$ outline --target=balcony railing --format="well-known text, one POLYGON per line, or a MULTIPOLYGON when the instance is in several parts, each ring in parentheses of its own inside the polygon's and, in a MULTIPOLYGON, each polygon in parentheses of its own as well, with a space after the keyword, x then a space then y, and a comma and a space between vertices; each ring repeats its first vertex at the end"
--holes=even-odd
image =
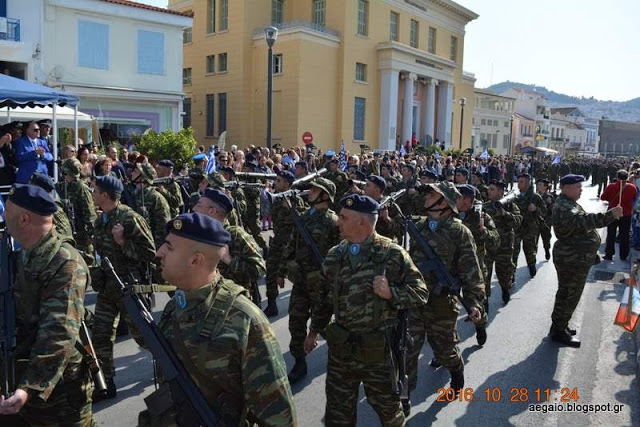
POLYGON ((0 18, 0 40, 3 40, 19 42, 20 40, 20 19, 4 18, 0 18))
MULTIPOLYGON (((294 21, 284 22, 273 25, 281 31, 293 29, 308 29, 336 37, 340 38, 340 33, 336 30, 331 29, 322 24, 315 23, 303 20, 296 20, 294 21)), ((264 31, 265 27, 260 27, 254 30, 254 37, 264 35, 264 31)))

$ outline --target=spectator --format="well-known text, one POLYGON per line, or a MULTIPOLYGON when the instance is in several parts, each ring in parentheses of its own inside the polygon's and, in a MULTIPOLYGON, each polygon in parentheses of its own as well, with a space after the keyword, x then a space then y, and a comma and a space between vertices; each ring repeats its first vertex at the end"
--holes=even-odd
POLYGON ((615 220, 607 226, 607 232, 605 256, 605 260, 612 260, 615 253, 615 249, 616 233, 619 232, 620 239, 619 243, 620 249, 619 254, 621 261, 626 261, 629 254, 629 238, 631 219, 633 212, 633 203, 637 194, 637 189, 634 184, 628 181, 628 172, 620 169, 617 173, 617 181, 610 184, 606 187, 601 196, 601 200, 605 201, 609 203, 608 210, 620 205, 623 209, 623 216, 615 220))
POLYGON ((18 166, 18 170, 16 183, 27 184, 33 172, 38 171, 48 174, 47 162, 53 162, 53 157, 48 148, 46 142, 39 137, 40 129, 37 122, 31 121, 27 128, 26 135, 24 135, 16 141, 16 155, 18 166))

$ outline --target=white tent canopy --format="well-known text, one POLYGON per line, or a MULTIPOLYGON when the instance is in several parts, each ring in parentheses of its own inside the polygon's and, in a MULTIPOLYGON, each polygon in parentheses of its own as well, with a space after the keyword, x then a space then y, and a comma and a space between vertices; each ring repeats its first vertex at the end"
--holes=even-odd
MULTIPOLYGON (((45 119, 51 119, 53 115, 53 108, 48 106, 44 107, 24 107, 12 108, 7 113, 7 107, 0 108, 0 126, 11 121, 37 121, 45 119)), ((59 127, 74 128, 74 108, 66 106, 62 107, 58 106, 55 110, 59 127)), ((91 129, 94 116, 78 111, 77 115, 78 123, 78 127, 91 129)))

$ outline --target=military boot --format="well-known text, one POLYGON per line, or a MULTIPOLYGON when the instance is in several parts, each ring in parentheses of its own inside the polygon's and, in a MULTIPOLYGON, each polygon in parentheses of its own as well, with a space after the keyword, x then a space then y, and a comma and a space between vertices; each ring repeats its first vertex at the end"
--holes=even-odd
POLYGON ((476 326, 476 335, 477 341, 480 346, 482 346, 486 343, 487 339, 487 334, 486 329, 487 328, 483 327, 476 326))
POLYGON ((510 300, 510 290, 508 289, 504 289, 503 287, 502 292, 502 299, 504 304, 506 305, 510 300))
POLYGON ((536 266, 535 264, 529 264, 528 267, 530 275, 531 278, 535 277, 537 271, 536 266))
POLYGON ((581 342, 574 336, 569 333, 566 329, 562 331, 555 331, 551 333, 551 337, 552 341, 557 342, 570 347, 577 348, 581 347, 581 342))
POLYGON ((430 366, 436 369, 442 366, 442 364, 438 361, 436 357, 433 357, 431 361, 430 362, 430 366))
POLYGON ((295 384, 307 375, 307 368, 306 359, 304 356, 296 358, 296 362, 288 375, 289 383, 291 384, 295 384))
POLYGON ((106 378, 105 381, 107 387, 106 390, 99 391, 95 388, 93 393, 92 398, 93 403, 95 403, 103 400, 115 398, 117 393, 116 385, 115 384, 113 378, 106 378))
POLYGON ((547 261, 550 260, 551 256, 549 248, 545 248, 545 257, 547 261))
POLYGON ((489 314, 489 304, 488 297, 484 300, 483 304, 485 312, 488 317, 489 314))
POLYGON ((129 330, 127 322, 121 317, 120 317, 118 325, 116 331, 116 336, 118 337, 125 336, 129 335, 129 330))
POLYGON ((454 390, 457 394, 461 391, 464 386, 464 369, 461 369, 457 371, 450 371, 451 375, 451 377, 450 388, 454 390))
POLYGON ((268 317, 273 317, 278 315, 279 313, 275 297, 268 297, 268 304, 266 308, 264 310, 264 314, 268 317))

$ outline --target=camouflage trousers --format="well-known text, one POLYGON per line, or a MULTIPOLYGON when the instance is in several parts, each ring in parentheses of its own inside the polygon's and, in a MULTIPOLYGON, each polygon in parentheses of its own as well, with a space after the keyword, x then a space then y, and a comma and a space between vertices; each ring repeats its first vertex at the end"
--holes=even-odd
MULTIPOLYGON (((543 248, 547 250, 551 248, 551 227, 545 224, 541 224, 539 227, 539 236, 542 240, 543 244, 543 248)), ((536 246, 537 248, 537 243, 536 246)))
POLYGON ((16 426, 44 426, 48 427, 55 426, 90 427, 97 426, 92 413, 92 403, 93 383, 87 372, 86 378, 57 386, 46 402, 36 396, 32 396, 21 410, 18 417, 13 418, 0 416, 0 423, 3 427, 16 426))
POLYGON ((348 356, 338 356, 329 347, 326 383, 326 397, 325 426, 356 426, 357 408, 359 389, 361 382, 364 386, 364 390, 367 400, 377 414, 383 426, 405 426, 405 420, 400 403, 392 397, 391 378, 390 366, 388 361, 381 363, 362 363, 348 356))
POLYGON ((274 244, 273 237, 270 241, 269 249, 267 254, 266 263, 266 294, 267 298, 276 298, 279 294, 279 289, 277 283, 277 279, 280 272, 280 266, 283 247, 279 245, 274 244))
POLYGON ((121 315, 126 322, 135 341, 140 345, 143 343, 143 339, 131 321, 123 303, 123 294, 113 281, 108 280, 104 288, 99 291, 95 308, 92 337, 97 356, 100 362, 106 379, 115 377, 115 369, 113 361, 113 347, 115 342, 117 325, 121 315))
POLYGON ((597 180, 598 182, 598 187, 597 196, 600 196, 603 190, 603 189, 607 187, 607 178, 602 179, 602 178, 597 180))
POLYGON ((488 279, 485 283, 485 291, 488 299, 491 294, 491 278, 493 274, 494 262, 496 274, 499 284, 502 289, 510 289, 513 284, 512 280, 515 269, 515 265, 512 258, 513 251, 513 247, 500 247, 496 253, 487 254, 485 258, 485 264, 487 268, 487 275, 488 279))
POLYGON ((554 264, 557 272, 558 282, 558 289, 556 294, 554 306, 552 314, 552 331, 562 331, 567 328, 570 320, 580 300, 586 281, 590 266, 571 264, 566 264, 557 262, 554 256, 554 264))
POLYGON ((258 213, 255 209, 251 208, 247 208, 247 212, 245 216, 245 221, 244 226, 253 237, 260 248, 265 249, 267 245, 264 239, 261 234, 262 230, 258 223, 258 213))
POLYGON ((457 331, 457 320, 459 312, 457 298, 452 296, 442 294, 438 295, 430 294, 428 303, 421 310, 411 310, 409 325, 411 335, 413 339, 413 345, 409 354, 407 370, 409 374, 410 384, 410 389, 415 389, 417 382, 418 361, 425 338, 425 332, 429 343, 432 348, 435 358, 447 369, 453 372, 464 368, 463 361, 457 345, 460 341, 457 331))
POLYGON ((289 331, 291 336, 290 345, 290 352, 293 357, 297 358, 305 356, 303 345, 308 331, 307 324, 311 316, 314 307, 319 301, 319 290, 317 289, 321 284, 321 277, 319 272, 314 272, 309 274, 305 274, 306 277, 295 279, 291 292, 288 311, 289 317, 289 331), (313 276, 317 276, 319 280, 313 280, 313 276), (307 280, 311 277, 312 281, 307 280))
POLYGON ((514 239, 514 249, 512 259, 515 266, 517 266, 519 254, 520 254, 521 245, 525 255, 527 265, 535 265, 536 263, 537 246, 538 226, 536 225, 527 225, 526 232, 516 233, 514 239))

